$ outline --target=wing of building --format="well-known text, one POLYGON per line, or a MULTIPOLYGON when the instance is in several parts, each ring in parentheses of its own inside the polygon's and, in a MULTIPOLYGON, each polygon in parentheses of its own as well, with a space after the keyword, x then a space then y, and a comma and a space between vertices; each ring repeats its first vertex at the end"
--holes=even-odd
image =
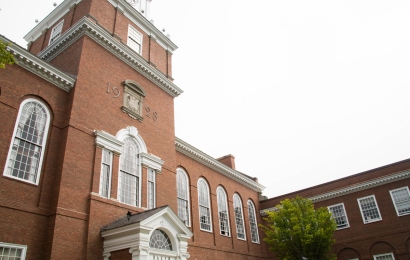
MULTIPOLYGON (((15 56, 17 63, 0 70, 0 192, 0 259, 119 259, 123 260, 150 259, 172 260, 181 259, 272 259, 258 225, 262 222, 263 212, 275 206, 282 198, 300 195, 312 198, 316 205, 328 206, 338 221, 337 242, 334 248, 340 259, 408 259, 410 247, 409 182, 410 160, 276 198, 264 199, 261 194, 264 187, 255 178, 236 170, 234 156, 230 155, 215 159, 188 143, 176 137, 174 127, 174 99, 184 92, 173 82, 172 58, 177 46, 150 21, 150 0, 66 0, 24 37, 29 42, 27 50, 13 43, 6 48, 15 56)), ((11 43, 5 36, 0 36, 1 41, 11 43)))

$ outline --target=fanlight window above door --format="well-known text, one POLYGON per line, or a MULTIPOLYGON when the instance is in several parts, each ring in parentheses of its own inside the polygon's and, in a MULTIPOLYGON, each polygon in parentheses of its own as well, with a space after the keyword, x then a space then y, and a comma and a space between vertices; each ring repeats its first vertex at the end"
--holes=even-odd
POLYGON ((152 233, 150 240, 150 247, 153 248, 159 249, 172 251, 172 244, 168 236, 164 231, 157 229, 152 233))

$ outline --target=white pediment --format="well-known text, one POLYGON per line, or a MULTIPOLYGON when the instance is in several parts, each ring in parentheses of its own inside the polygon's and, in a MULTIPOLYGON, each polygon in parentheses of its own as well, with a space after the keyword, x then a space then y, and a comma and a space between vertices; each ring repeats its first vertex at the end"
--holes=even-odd
POLYGON ((125 216, 102 228, 101 234, 104 239, 104 259, 108 260, 111 253, 120 250, 128 248, 133 260, 146 259, 152 259, 158 257, 165 259, 189 259, 188 246, 188 240, 192 237, 192 233, 171 209, 168 205, 136 214, 125 216), (166 233, 172 244, 172 250, 162 250, 150 247, 150 243, 151 234, 158 229, 166 233))

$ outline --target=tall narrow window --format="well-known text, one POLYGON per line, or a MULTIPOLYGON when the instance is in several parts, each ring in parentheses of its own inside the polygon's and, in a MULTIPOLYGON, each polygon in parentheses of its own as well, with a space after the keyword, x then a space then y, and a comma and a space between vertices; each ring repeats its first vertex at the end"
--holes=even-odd
POLYGON ((137 144, 130 138, 126 138, 124 141, 123 151, 120 158, 120 167, 119 190, 119 201, 128 204, 139 207, 139 170, 139 164, 138 155, 139 153, 137 144))
POLYGON ((201 179, 198 180, 198 194, 199 210, 200 224, 200 228, 201 230, 212 231, 212 230, 211 226, 210 209, 209 188, 205 180, 201 178, 201 179))
POLYGON ((109 198, 110 194, 111 181, 112 161, 112 152, 108 150, 104 149, 103 148, 102 155, 102 162, 100 180, 100 185, 99 194, 105 198, 109 198))
POLYGON ((187 175, 184 170, 180 169, 177 169, 177 195, 178 213, 178 217, 186 224, 184 225, 190 226, 189 209, 189 200, 188 179, 187 175))
POLYGON ((251 238, 252 242, 257 243, 259 243, 259 238, 257 224, 255 209, 255 207, 252 201, 250 200, 248 200, 248 208, 249 220, 250 224, 251 238))
POLYGON ((238 194, 234 194, 233 198, 234 202, 235 222, 236 222, 237 238, 240 239, 245 240, 245 233, 243 217, 242 203, 240 198, 238 194))
POLYGON ((129 24, 128 31, 128 36, 127 45, 130 47, 139 54, 141 54, 142 39, 142 35, 134 28, 130 25, 129 24))
POLYGON ((372 196, 365 197, 358 199, 358 201, 364 223, 368 223, 381 220, 382 219, 378 208, 376 200, 374 195, 370 195, 372 196))
POLYGON ((27 246, 23 245, 17 245, 13 244, 3 243, 0 242, 0 259, 3 260, 23 260, 26 258, 26 254, 27 246))
POLYGON ((328 207, 329 210, 335 220, 337 225, 337 229, 341 229, 349 227, 349 224, 344 206, 343 202, 339 204, 333 205, 328 207))
POLYGON ((410 214, 410 196, 409 189, 407 186, 398 189, 392 190, 390 192, 398 217, 399 216, 410 214))
POLYGON ((13 137, 7 160, 7 164, 5 168, 4 175, 31 183, 38 184, 41 171, 50 119, 49 111, 43 103, 34 99, 27 99, 21 104, 16 123, 13 137))
POLYGON ((217 191, 218 210, 219 222, 220 230, 220 234, 226 236, 230 236, 230 230, 229 219, 227 201, 227 197, 225 192, 223 188, 218 186, 217 191))
POLYGON ((49 45, 51 44, 57 39, 61 36, 64 20, 63 20, 60 22, 54 27, 53 28, 51 32, 49 43, 49 45))
POLYGON ((151 169, 148 169, 148 205, 148 209, 152 209, 155 208, 155 170, 151 169))

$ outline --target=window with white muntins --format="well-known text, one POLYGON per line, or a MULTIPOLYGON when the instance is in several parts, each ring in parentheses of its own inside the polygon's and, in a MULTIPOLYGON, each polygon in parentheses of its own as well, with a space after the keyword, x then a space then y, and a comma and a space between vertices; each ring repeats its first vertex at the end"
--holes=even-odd
POLYGON ((365 224, 377 221, 382 220, 380 212, 374 195, 373 195, 361 198, 358 199, 358 201, 359 207, 361 211, 362 217, 365 224))
POLYGON ((337 229, 349 228, 349 224, 347 216, 343 202, 339 204, 333 205, 332 206, 328 206, 328 209, 332 216, 335 220, 337 225, 337 229))
POLYGON ((37 99, 27 99, 22 102, 19 110, 13 136, 6 163, 5 169, 3 175, 9 177, 38 185, 40 176, 48 132, 50 121, 50 113, 45 105, 37 99))
POLYGON ((60 21, 55 27, 54 26, 51 32, 49 43, 49 45, 51 44, 57 39, 61 36, 62 32, 62 31, 64 20, 60 21))
POLYGON ((391 197, 396 210, 398 216, 402 216, 405 215, 410 214, 410 194, 408 186, 400 188, 394 190, 390 190, 391 197))
POLYGON ((140 33, 134 28, 130 25, 128 27, 128 32, 127 45, 139 54, 141 54, 142 40, 142 34, 140 33))
POLYGON ((10 244, 6 243, 1 243, 0 241, 0 260, 24 260, 26 257, 27 246, 23 245, 10 244))
POLYGON ((240 198, 238 194, 234 194, 233 198, 234 204, 235 220, 236 224, 237 238, 242 240, 246 240, 245 235, 244 220, 243 216, 242 203, 240 198))
POLYGON ((177 199, 178 213, 178 217, 184 222, 186 226, 190 226, 189 202, 189 187, 188 183, 189 183, 187 174, 186 173, 183 169, 178 168, 177 171, 177 199))
POLYGON ((147 204, 148 209, 152 209, 155 208, 155 176, 155 170, 151 169, 148 169, 148 189, 147 204))
POLYGON ((250 226, 251 235, 251 239, 253 243, 259 243, 259 239, 257 222, 256 218, 255 207, 252 201, 250 200, 248 200, 248 211, 250 226))
POLYGON ((392 253, 387 253, 385 254, 381 254, 372 256, 374 257, 374 260, 393 260, 395 259, 392 253))
POLYGON ((203 230, 212 232, 211 221, 210 201, 209 194, 209 188, 207 183, 204 179, 200 178, 198 181, 198 193, 199 211, 200 225, 200 229, 203 230))
POLYGON ((111 184, 112 162, 113 156, 112 158, 113 152, 108 150, 104 149, 102 151, 102 161, 100 179, 100 183, 99 194, 105 198, 109 198, 110 194, 111 184))
POLYGON ((120 202, 131 205, 135 206, 140 207, 140 173, 139 154, 139 150, 136 142, 131 138, 126 138, 124 141, 123 151, 120 157, 120 163, 119 190, 118 196, 120 202))
POLYGON ((221 187, 218 187, 217 190, 218 213, 219 218, 220 234, 224 236, 230 236, 230 231, 229 218, 227 202, 227 198, 225 190, 221 187))

